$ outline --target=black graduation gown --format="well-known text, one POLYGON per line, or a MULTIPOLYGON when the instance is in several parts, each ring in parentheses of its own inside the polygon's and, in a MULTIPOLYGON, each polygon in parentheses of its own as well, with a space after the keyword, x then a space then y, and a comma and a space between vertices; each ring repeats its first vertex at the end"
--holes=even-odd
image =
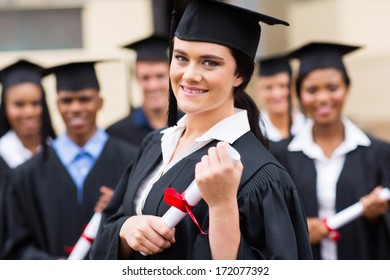
POLYGON ((11 169, 8 165, 1 156, 0 158, 0 176, 3 176, 8 173, 9 169, 10 171, 11 169))
MULTIPOLYGON (((360 198, 370 192, 379 184, 389 188, 389 144, 370 137, 371 145, 367 147, 360 146, 346 155, 346 159, 336 186, 336 213, 359 201, 360 198)), ((390 259, 390 210, 375 224, 361 217, 349 223, 338 230, 342 236, 337 242, 338 255, 338 259, 366 260, 373 259, 390 259)), ((318 217, 318 206, 316 182, 317 176, 314 161, 301 152, 291 152, 286 149, 290 141, 289 139, 278 143, 274 143, 270 146, 270 150, 290 174, 301 195, 305 210, 308 217, 318 217)), ((314 259, 320 259, 320 245, 313 245, 312 248, 314 259)))
MULTIPOLYGON (((237 259, 308 259, 312 258, 305 216, 299 195, 291 179, 285 170, 264 147, 250 131, 236 141, 233 145, 241 155, 244 168, 238 194, 238 201, 240 216, 241 240, 237 259)), ((90 256, 93 259, 118 259, 119 233, 121 226, 129 216, 135 215, 133 201, 137 188, 144 177, 162 160, 161 143, 161 134, 157 131, 148 136, 143 143, 140 154, 134 164, 126 170, 119 183, 113 198, 103 214, 104 225, 93 245, 90 256)), ((146 200, 143 214, 161 216, 171 207, 163 201, 164 190, 171 185, 181 194, 194 179, 195 165, 207 151, 210 146, 215 146, 218 141, 214 141, 180 161, 162 176, 154 185, 146 200)), ((208 237, 201 234, 190 218, 186 216, 176 227, 175 244, 161 253, 145 257, 138 252, 134 254, 135 259, 211 259, 208 237)), ((208 231, 208 206, 203 200, 193 208, 193 212, 203 230, 208 231)))
MULTIPOLYGON (((136 110, 143 110, 139 108, 132 110, 129 115, 113 124, 108 127, 106 131, 109 135, 114 136, 121 139, 133 144, 139 147, 146 136, 148 134, 154 130, 147 121, 146 118, 142 123, 138 120, 140 112, 136 112, 136 110)), ((181 118, 184 115, 180 110, 177 117, 181 118)))
POLYGON ((69 252, 64 248, 73 246, 79 238, 84 228, 93 215, 94 208, 100 194, 99 190, 100 186, 115 187, 121 175, 131 161, 135 159, 137 150, 122 141, 110 137, 105 145, 102 152, 87 177, 84 184, 84 198, 82 204, 77 203, 77 189, 71 177, 61 162, 53 148, 49 146, 48 157, 45 161, 41 153, 14 170, 14 174, 11 178, 9 202, 10 209, 9 214, 9 237, 5 246, 7 259, 50 259, 67 258, 69 252))
POLYGON ((0 156, 0 259, 3 259, 3 249, 6 233, 6 208, 7 210, 5 195, 7 183, 9 172, 11 172, 10 168, 2 158, 0 156))
POLYGON ((141 126, 137 125, 135 120, 135 116, 132 110, 129 115, 113 124, 108 127, 106 131, 109 135, 114 136, 121 139, 133 144, 137 146, 140 146, 143 140, 147 134, 153 131, 149 124, 145 124, 141 126))

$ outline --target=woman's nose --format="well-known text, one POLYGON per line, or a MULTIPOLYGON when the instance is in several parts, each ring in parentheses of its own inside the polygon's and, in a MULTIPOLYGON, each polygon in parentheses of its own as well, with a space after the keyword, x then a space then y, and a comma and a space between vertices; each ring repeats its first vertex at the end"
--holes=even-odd
POLYGON ((188 65, 185 70, 183 75, 183 79, 189 82, 200 82, 202 78, 202 76, 200 72, 199 71, 198 67, 194 65, 188 65))

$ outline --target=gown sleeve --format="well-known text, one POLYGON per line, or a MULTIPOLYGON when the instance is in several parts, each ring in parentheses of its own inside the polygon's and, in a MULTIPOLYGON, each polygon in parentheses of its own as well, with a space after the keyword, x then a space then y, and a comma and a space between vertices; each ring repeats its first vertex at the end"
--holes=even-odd
MULTIPOLYGON (((254 175, 248 182, 243 185, 238 194, 238 199, 240 218, 241 241, 239 247, 237 259, 285 259, 289 260, 300 259, 312 259, 312 255, 304 210, 297 190, 287 172, 279 166, 272 164, 268 164, 254 174, 254 175)), ((199 236, 197 240, 198 244, 194 245, 195 251, 195 259, 206 259, 211 257, 207 236, 199 236)))
POLYGON ((127 187, 129 176, 133 165, 130 165, 123 174, 116 188, 113 196, 109 203, 102 213, 102 217, 97 236, 94 241, 89 255, 90 259, 118 259, 119 237, 119 233, 122 226, 128 217, 124 216, 122 204, 127 187))
POLYGON ((30 225, 33 227, 40 225, 42 222, 42 217, 40 216, 34 203, 34 195, 29 191, 31 188, 26 187, 34 181, 30 179, 30 174, 28 174, 23 167, 15 169, 9 179, 8 192, 6 193, 8 202, 9 211, 7 211, 7 221, 8 237, 4 246, 5 254, 6 259, 28 259, 32 260, 37 259, 45 259, 47 260, 56 259, 56 257, 49 254, 39 247, 34 240, 41 240, 45 239, 45 236, 41 235, 34 237, 30 229, 30 225))
POLYGON ((129 165, 121 176, 115 189, 114 194, 110 201, 102 213, 102 217, 97 236, 94 241, 89 256, 90 259, 118 259, 119 239, 119 233, 122 226, 129 216, 124 216, 123 205, 123 200, 125 196, 133 167, 141 156, 143 151, 151 140, 153 133, 150 133, 143 141, 136 160, 129 165))

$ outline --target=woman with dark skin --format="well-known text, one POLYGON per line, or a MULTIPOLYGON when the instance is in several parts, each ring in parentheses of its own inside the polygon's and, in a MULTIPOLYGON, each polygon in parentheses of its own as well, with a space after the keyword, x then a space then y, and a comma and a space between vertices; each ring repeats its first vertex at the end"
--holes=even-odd
POLYGON ((349 92, 350 80, 342 59, 343 55, 358 49, 357 47, 331 43, 312 43, 302 47, 293 53, 294 57, 299 58, 301 63, 296 85, 298 97, 304 111, 310 118, 306 126, 292 140, 276 145, 274 154, 290 173, 302 197, 305 208, 314 258, 319 259, 390 259, 389 203, 378 196, 383 186, 388 186, 388 175, 389 145, 364 133, 342 113, 349 92), (340 239, 335 241, 335 232, 327 227, 324 220, 360 200, 364 204, 364 212, 362 216, 339 229, 340 239))
POLYGON ((20 60, 0 71, 0 80, 2 85, 2 89, 0 109, 0 213, 0 258, 2 254, 3 243, 5 238, 6 217, 5 212, 7 209, 5 195, 8 178, 12 170, 29 159, 35 154, 42 150, 46 150, 48 142, 56 136, 52 126, 48 108, 45 97, 45 92, 41 83, 43 67, 25 60, 20 60))
POLYGON ((2 164, 2 172, 10 168, 14 168, 19 165, 46 146, 49 139, 56 137, 52 126, 48 108, 45 97, 45 93, 41 83, 42 74, 43 68, 25 60, 20 60, 1 71, 0 78, 2 85, 2 101, 0 105, 0 153, 2 164))

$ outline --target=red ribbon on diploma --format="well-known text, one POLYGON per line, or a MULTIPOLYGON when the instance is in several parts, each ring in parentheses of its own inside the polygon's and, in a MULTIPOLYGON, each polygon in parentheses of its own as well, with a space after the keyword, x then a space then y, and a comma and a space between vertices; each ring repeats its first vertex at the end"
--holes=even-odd
MULTIPOLYGON (((85 239, 88 243, 92 244, 94 240, 94 239, 88 236, 83 232, 81 236, 81 238, 85 239)), ((69 246, 65 245, 64 248, 65 251, 69 254, 71 254, 73 250, 76 245, 75 243, 73 246, 69 246)), ((85 225, 84 228, 85 229, 87 225, 85 225)))
POLYGON ((329 232, 329 237, 334 241, 338 241, 340 239, 341 235, 338 231, 333 229, 327 224, 327 220, 325 219, 323 219, 323 222, 325 226, 329 232))
POLYGON ((203 235, 207 235, 207 233, 202 230, 200 226, 191 210, 194 206, 189 205, 184 196, 184 194, 180 194, 173 188, 166 188, 164 194, 164 200, 167 204, 176 208, 180 210, 185 213, 187 213, 195 224, 203 235))

